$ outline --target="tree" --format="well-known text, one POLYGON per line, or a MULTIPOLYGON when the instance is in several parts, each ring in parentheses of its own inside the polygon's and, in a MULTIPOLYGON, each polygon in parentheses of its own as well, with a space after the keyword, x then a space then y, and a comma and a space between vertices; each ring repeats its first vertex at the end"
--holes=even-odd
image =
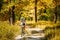
POLYGON ((35 22, 37 22, 37 0, 35 0, 35 22))
POLYGON ((0 11, 3 3, 3 0, 0 0, 0 11))
POLYGON ((57 22, 57 18, 58 14, 57 16, 58 12, 57 14, 58 10, 58 7, 60 0, 53 0, 55 3, 56 5, 55 10, 54 14, 55 12, 55 23, 57 22))
POLYGON ((15 16, 14 12, 15 6, 12 6, 11 10, 10 11, 10 16, 9 20, 11 25, 13 25, 15 22, 15 16))

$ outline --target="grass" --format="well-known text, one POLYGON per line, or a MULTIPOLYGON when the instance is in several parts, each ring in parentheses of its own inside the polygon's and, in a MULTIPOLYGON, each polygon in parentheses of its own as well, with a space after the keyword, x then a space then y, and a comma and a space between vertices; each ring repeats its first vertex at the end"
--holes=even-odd
POLYGON ((45 36, 47 40, 60 40, 59 36, 60 38, 60 25, 56 24, 56 26, 52 27, 46 27, 45 30, 45 35, 47 36, 45 36))
MULTIPOLYGON (((43 28, 45 27, 41 26, 42 25, 47 26, 45 28, 45 32, 46 38, 48 40, 60 40, 59 36, 60 38, 60 22, 55 23, 50 21, 40 21, 36 23, 33 23, 35 22, 29 23, 26 24, 33 28, 37 27, 36 26, 36 25, 40 25, 39 28, 43 28)), ((20 23, 19 21, 15 23, 16 24, 11 26, 9 23, 9 22, 6 21, 2 22, 0 20, 0 40, 14 40, 14 39, 16 36, 21 34, 21 30, 20 23)))
POLYGON ((0 20, 0 40, 14 40, 15 37, 19 34, 20 34, 20 27, 19 27, 16 25, 12 25, 12 26, 8 24, 10 23, 6 21, 2 22, 0 20))

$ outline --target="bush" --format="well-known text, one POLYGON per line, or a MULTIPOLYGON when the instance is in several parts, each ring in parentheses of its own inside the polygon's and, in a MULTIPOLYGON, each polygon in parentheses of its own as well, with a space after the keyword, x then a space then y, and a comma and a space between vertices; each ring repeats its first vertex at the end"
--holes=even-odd
POLYGON ((44 15, 39 16, 39 19, 37 20, 46 20, 47 21, 48 20, 48 16, 44 15))
POLYGON ((19 27, 9 25, 8 22, 0 22, 0 40, 14 40, 15 36, 19 34, 19 27))
POLYGON ((45 30, 45 34, 47 39, 50 40, 60 40, 59 36, 60 38, 60 25, 56 25, 56 27, 46 27, 45 30))

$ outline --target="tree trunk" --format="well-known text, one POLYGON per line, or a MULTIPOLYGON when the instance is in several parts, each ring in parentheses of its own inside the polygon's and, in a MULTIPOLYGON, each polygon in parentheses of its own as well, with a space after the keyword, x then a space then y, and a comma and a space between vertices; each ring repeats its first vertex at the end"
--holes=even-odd
POLYGON ((2 7, 3 3, 3 0, 0 0, 0 12, 2 7))
POLYGON ((15 6, 12 6, 12 24, 15 24, 15 16, 14 12, 15 6))
POLYGON ((15 6, 12 6, 12 9, 9 10, 10 14, 9 21, 11 25, 14 25, 15 21, 15 16, 14 12, 15 6))
POLYGON ((35 22, 37 22, 37 0, 35 0, 35 22))
POLYGON ((57 21, 57 13, 55 13, 55 24, 57 21))
POLYGON ((56 1, 55 13, 55 24, 57 21, 57 15, 58 9, 57 11, 58 8, 57 3, 56 1))

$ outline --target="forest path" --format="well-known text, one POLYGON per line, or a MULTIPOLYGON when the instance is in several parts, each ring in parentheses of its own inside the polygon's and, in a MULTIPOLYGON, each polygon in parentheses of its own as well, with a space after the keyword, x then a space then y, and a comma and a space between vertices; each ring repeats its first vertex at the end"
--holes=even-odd
MULTIPOLYGON (((45 34, 44 33, 44 29, 40 28, 28 28, 30 27, 26 28, 27 32, 27 33, 23 35, 24 36, 19 35, 14 39, 17 40, 21 40, 25 38, 25 40, 40 40, 44 39, 45 34)), ((42 28, 44 25, 41 25, 42 28)))

